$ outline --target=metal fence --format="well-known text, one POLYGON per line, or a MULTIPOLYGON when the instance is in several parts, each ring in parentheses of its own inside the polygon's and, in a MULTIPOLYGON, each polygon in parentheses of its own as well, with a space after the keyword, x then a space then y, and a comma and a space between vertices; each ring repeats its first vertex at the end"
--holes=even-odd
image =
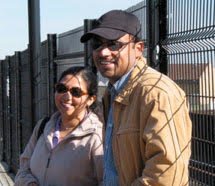
POLYGON ((190 180, 197 185, 205 184, 206 185, 215 185, 215 13, 215 4, 214 0, 197 1, 195 0, 186 1, 172 0, 167 3, 167 36, 165 40, 161 41, 162 45, 167 51, 168 67, 168 75, 181 86, 184 90, 190 103, 191 118, 193 123, 192 144, 192 156, 190 162, 190 180))
MULTIPOLYGON (((188 1, 184 0, 146 0, 126 10, 138 16, 142 24, 142 37, 145 43, 145 48, 144 55, 147 57, 149 65, 166 74, 172 78, 185 91, 190 104, 190 113, 193 124, 192 145, 192 156, 190 162, 190 183, 193 185, 215 185, 215 84, 215 20, 214 9, 215 5, 214 0, 192 0, 188 1)), ((57 35, 48 35, 46 40, 41 43, 41 55, 39 64, 29 64, 29 49, 19 52, 15 52, 14 56, 7 56, 4 60, 0 60, 0 160, 5 160, 13 172, 17 171, 19 161, 18 159, 25 146, 38 119, 51 114, 55 111, 54 98, 54 85, 60 74, 63 70, 72 65, 93 66, 91 47, 87 44, 83 44, 79 42, 81 35, 92 28, 93 24, 93 20, 85 20, 83 26, 67 32, 57 35)), ((98 74, 99 78, 99 88, 101 97, 107 81, 98 74)))

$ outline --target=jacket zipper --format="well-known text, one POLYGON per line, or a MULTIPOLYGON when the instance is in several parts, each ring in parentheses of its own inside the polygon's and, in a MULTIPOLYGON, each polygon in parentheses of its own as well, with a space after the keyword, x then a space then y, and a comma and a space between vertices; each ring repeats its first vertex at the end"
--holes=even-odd
POLYGON ((49 155, 46 167, 47 169, 49 166, 50 160, 50 156, 49 155))
POLYGON ((48 158, 45 170, 44 176, 43 185, 47 185, 45 184, 46 182, 47 177, 47 173, 49 166, 50 162, 52 153, 52 151, 51 151, 48 157, 48 158))

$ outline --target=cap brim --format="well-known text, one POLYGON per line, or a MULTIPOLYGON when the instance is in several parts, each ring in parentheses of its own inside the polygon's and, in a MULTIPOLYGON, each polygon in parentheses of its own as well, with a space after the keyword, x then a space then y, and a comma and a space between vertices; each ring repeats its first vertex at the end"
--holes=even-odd
POLYGON ((94 29, 83 35, 80 39, 80 40, 82 43, 86 42, 92 38, 94 36, 99 36, 108 40, 116 40, 120 38, 121 37, 126 34, 126 32, 119 30, 108 28, 98 28, 94 29))

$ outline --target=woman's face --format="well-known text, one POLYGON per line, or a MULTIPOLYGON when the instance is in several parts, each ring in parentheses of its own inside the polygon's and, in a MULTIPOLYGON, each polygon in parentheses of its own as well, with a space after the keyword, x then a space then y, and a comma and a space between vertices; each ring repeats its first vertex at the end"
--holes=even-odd
POLYGON ((85 113, 87 109, 87 106, 89 106, 93 103, 91 98, 89 96, 87 90, 87 85, 83 78, 79 75, 74 76, 72 75, 67 75, 59 82, 62 86, 62 84, 66 87, 68 91, 61 92, 55 91, 55 103, 58 109, 62 116, 68 119, 69 118, 78 118, 82 117, 85 113), (70 92, 69 90, 73 89, 71 88, 80 89, 84 94, 79 97, 77 97, 70 92))

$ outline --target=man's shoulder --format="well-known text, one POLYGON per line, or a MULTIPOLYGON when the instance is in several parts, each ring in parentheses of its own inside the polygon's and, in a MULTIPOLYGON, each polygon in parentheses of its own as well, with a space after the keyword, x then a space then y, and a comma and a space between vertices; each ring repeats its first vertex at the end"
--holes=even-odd
POLYGON ((145 91, 152 94, 156 93, 156 94, 160 93, 164 93, 169 95, 171 91, 171 93, 178 97, 184 97, 185 95, 184 91, 178 86, 176 82, 175 82, 166 75, 161 73, 154 69, 150 67, 148 67, 146 71, 139 77, 138 86, 144 90, 142 91, 145 91))

